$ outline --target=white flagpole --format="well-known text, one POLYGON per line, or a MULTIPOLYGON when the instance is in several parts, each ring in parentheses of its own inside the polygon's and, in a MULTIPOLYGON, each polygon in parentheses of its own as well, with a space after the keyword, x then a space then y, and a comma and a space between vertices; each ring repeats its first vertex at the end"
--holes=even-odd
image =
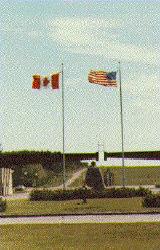
POLYGON ((122 91, 121 76, 121 65, 119 61, 119 75, 120 91, 120 106, 121 122, 121 134, 122 150, 122 183, 124 188, 126 183, 125 172, 124 156, 124 133, 123 118, 123 110, 122 95, 122 91))
POLYGON ((66 188, 66 174, 65 159, 65 128, 64 124, 65 126, 64 122, 65 124, 64 115, 64 110, 65 112, 64 105, 64 83, 63 68, 63 62, 62 65, 62 72, 61 70, 62 74, 62 125, 63 141, 63 190, 67 189, 66 188))

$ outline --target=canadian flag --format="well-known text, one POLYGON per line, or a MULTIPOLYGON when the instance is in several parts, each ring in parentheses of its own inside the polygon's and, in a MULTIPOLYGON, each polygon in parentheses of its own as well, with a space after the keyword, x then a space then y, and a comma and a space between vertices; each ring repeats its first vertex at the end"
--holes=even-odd
POLYGON ((43 80, 43 86, 46 87, 47 87, 50 81, 48 78, 49 77, 44 77, 43 80))
POLYGON ((33 89, 40 89, 41 81, 41 79, 40 75, 33 75, 33 79, 32 86, 33 89))
POLYGON ((59 89, 59 75, 61 74, 57 73, 56 74, 52 74, 51 77, 51 83, 52 89, 59 89))
POLYGON ((50 79, 49 81, 48 77, 41 77, 41 76, 37 74, 38 75, 33 75, 33 79, 32 86, 33 89, 40 89, 42 87, 48 87, 48 86, 51 81, 51 85, 52 89, 59 89, 59 87, 60 73, 55 73, 51 75, 50 79))

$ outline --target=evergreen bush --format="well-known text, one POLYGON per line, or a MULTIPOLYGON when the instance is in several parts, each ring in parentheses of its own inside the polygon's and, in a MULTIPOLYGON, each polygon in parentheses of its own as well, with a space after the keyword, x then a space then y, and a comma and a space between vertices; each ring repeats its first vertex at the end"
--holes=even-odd
POLYGON ((3 200, 1 197, 0 200, 0 212, 4 212, 5 211, 7 206, 6 201, 7 200, 3 200))
POLYGON ((89 187, 96 191, 100 191, 104 189, 104 185, 103 178, 101 174, 100 169, 95 166, 95 162, 92 162, 90 167, 88 167, 86 174, 85 180, 85 184, 89 187))
POLYGON ((142 203, 144 207, 160 207, 160 194, 149 194, 145 197, 144 198, 142 203))

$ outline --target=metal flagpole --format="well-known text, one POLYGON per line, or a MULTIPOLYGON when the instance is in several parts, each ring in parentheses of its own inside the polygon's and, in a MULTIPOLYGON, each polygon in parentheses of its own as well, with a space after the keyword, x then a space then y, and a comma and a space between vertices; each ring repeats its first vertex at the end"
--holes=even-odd
POLYGON ((67 189, 66 188, 66 184, 65 186, 66 182, 66 176, 65 161, 65 135, 64 131, 65 133, 65 130, 64 121, 65 123, 64 118, 64 110, 65 112, 64 107, 64 83, 63 68, 63 62, 62 65, 62 72, 61 70, 62 76, 62 124, 63 140, 63 190, 67 189))
POLYGON ((121 65, 119 61, 119 75, 120 91, 120 106, 121 122, 121 133, 122 149, 122 179, 123 187, 125 187, 126 181, 125 175, 125 171, 124 156, 124 137, 123 122, 123 112, 122 97, 122 91, 121 76, 121 65))

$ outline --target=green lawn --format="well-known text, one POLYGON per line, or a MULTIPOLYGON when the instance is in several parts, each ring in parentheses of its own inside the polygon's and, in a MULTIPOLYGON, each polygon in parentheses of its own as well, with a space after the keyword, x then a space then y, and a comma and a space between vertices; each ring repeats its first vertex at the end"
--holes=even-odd
MULTIPOLYGON (((126 185, 153 185, 159 183, 160 183, 160 167, 126 167, 125 170, 126 181, 126 185)), ((111 170, 114 174, 115 185, 122 185, 122 168, 120 167, 112 167, 111 170)), ((106 168, 101 168, 102 174, 104 173, 105 169, 106 168)))
MULTIPOLYGON (((129 167, 125 167, 125 173, 126 181, 126 185, 151 185, 160 184, 160 166, 150 166, 146 167, 142 166, 138 167, 131 167, 127 166, 129 167)), ((101 166, 100 169, 103 176, 108 167, 114 174, 114 185, 122 185, 122 171, 123 171, 122 167, 116 167, 118 166, 111 167, 101 166)), ((82 186, 85 178, 85 175, 81 175, 71 186, 73 187, 80 186, 82 186)))
POLYGON ((44 224, 10 225, 6 225, 0 226, 0 231, 1 239, 0 248, 1 250, 5 249, 9 250, 14 249, 19 250, 24 249, 22 250, 37 249, 42 250, 46 249, 65 250, 81 250, 85 249, 89 250, 106 249, 129 250, 131 249, 140 250, 149 250, 153 249, 158 250, 160 245, 160 223, 137 223, 127 224, 115 223, 113 224, 58 224, 48 225, 44 224))
POLYGON ((7 202, 7 209, 5 213, 7 215, 22 215, 55 214, 61 214, 59 213, 68 214, 72 213, 74 214, 83 213, 81 214, 89 213, 93 213, 122 212, 138 212, 159 211, 160 213, 160 208, 155 209, 153 208, 143 208, 142 205, 142 198, 112 198, 108 199, 89 199, 86 204, 83 204, 81 200, 61 201, 40 201, 18 200, 11 200, 7 202))

